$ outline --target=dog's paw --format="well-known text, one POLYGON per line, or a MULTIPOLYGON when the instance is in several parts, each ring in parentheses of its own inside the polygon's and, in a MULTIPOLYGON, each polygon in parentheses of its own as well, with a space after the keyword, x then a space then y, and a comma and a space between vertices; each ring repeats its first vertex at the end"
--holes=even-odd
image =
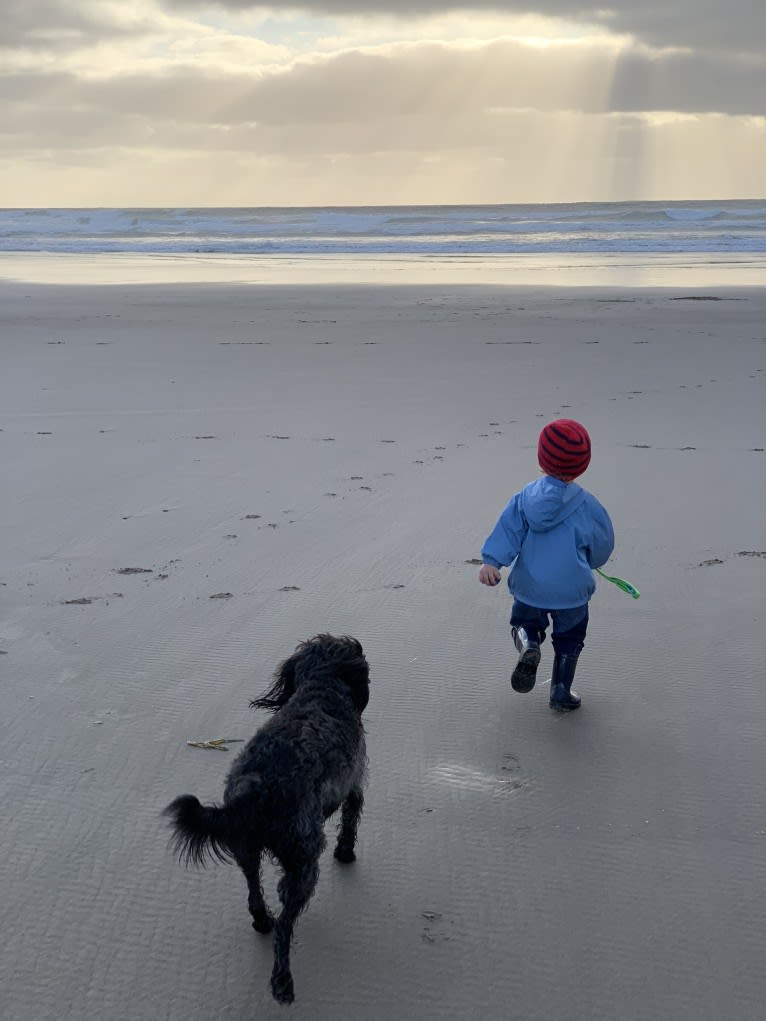
POLYGON ((286 974, 272 975, 271 983, 272 993, 275 1000, 280 1003, 286 1004, 290 1004, 294 1002, 294 989, 293 980, 291 975, 288 971, 286 974))
POLYGON ((335 848, 334 855, 335 859, 342 863, 348 864, 353 862, 357 859, 354 851, 352 847, 339 845, 335 848))
POLYGON ((273 930, 274 926, 273 918, 267 915, 256 917, 254 917, 252 921, 252 926, 255 931, 262 934, 268 934, 273 930))

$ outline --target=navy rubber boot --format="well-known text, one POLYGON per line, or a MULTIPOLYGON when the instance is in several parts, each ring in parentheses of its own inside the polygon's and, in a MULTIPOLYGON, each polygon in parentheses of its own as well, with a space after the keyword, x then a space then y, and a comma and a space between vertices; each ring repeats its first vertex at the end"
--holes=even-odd
POLYGON ((512 626, 511 630, 514 643, 519 654, 519 658, 511 678, 512 689, 520 693, 530 692, 535 687, 537 669, 541 658, 540 645, 537 635, 533 636, 529 635, 523 627, 512 626))
POLYGON ((571 686, 574 679, 579 652, 566 654, 555 653, 550 690, 550 707, 561 712, 571 711, 580 707, 581 700, 577 693, 571 690, 571 686))

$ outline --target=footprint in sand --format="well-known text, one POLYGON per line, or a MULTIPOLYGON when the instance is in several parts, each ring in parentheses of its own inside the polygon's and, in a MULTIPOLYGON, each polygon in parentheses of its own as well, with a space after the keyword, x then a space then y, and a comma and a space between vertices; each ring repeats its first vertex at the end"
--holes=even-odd
POLYGON ((504 761, 503 765, 501 766, 501 770, 505 772, 514 772, 520 770, 520 764, 517 756, 507 752, 503 757, 504 761))
MULTIPOLYGON (((421 940, 426 943, 431 944, 435 944, 449 941, 453 938, 444 928, 442 913, 430 910, 421 912, 421 916, 425 921, 421 935, 421 940)), ((452 925, 454 924, 451 920, 448 924, 452 925)))

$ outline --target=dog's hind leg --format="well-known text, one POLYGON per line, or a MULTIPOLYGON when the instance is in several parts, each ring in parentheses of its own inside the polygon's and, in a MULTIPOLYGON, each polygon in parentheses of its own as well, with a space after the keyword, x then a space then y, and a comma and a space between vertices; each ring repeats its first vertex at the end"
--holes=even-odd
POLYGON ((341 822, 334 857, 342 863, 352 863, 356 858, 354 848, 356 843, 357 831, 363 806, 363 794, 361 788, 351 791, 342 804, 341 822))
POLYGON ((318 852, 317 857, 310 861, 304 861, 299 864, 291 863, 278 885, 279 894, 283 909, 275 924, 275 958, 271 981, 272 992, 275 999, 282 1003, 292 1003, 294 999, 293 981, 290 969, 290 948, 295 921, 310 899, 315 887, 319 873, 318 852))
POLYGON ((274 926, 274 922, 265 904, 261 882, 261 854, 259 853, 238 857, 238 863, 244 874, 248 885, 248 906, 252 919, 252 927, 258 932, 264 934, 271 932, 274 926))

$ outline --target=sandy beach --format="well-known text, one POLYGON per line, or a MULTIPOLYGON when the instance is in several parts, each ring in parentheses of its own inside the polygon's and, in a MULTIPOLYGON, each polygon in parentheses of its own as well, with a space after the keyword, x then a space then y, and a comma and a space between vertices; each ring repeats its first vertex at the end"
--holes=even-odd
POLYGON ((270 996, 271 941, 251 931, 243 877, 231 866, 186 871, 173 860, 160 810, 181 792, 216 801, 235 750, 197 750, 188 739, 247 739, 266 716, 247 707, 298 641, 323 630, 359 637, 371 662, 372 696, 366 715, 370 777, 355 866, 341 868, 326 851, 316 895, 297 926, 293 961, 298 1021, 684 1021, 752 1021, 763 1016, 766 873, 764 618, 766 467, 766 289, 738 287, 493 287, 445 285, 49 284, 0 280, 0 444, 3 482, 0 641, 2 720, 0 896, 5 907, 0 973, 6 1021, 181 1021, 286 1017, 270 996), (583 710, 559 718, 546 705, 551 649, 546 641, 539 685, 526 697, 510 690, 509 592, 477 584, 478 550, 509 496, 536 475, 536 436, 546 420, 566 416, 584 421, 593 437, 593 463, 581 481, 610 509, 618 541, 607 571, 632 581, 643 594, 638 602, 600 581, 577 679, 583 710))

